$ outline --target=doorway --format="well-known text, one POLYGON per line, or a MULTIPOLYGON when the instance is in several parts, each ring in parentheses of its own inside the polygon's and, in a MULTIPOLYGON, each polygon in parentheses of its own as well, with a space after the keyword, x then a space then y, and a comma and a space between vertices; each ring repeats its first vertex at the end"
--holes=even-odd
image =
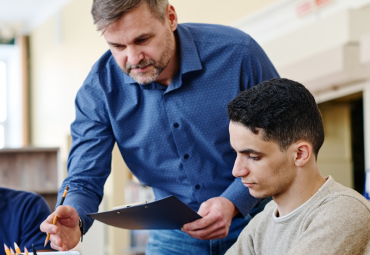
POLYGON ((331 175, 336 181, 346 186, 354 189, 362 194, 364 189, 365 177, 364 142, 364 129, 363 106, 363 97, 362 92, 360 92, 318 104, 322 114, 325 133, 325 140, 323 145, 319 152, 318 161, 319 168, 323 176, 331 175))

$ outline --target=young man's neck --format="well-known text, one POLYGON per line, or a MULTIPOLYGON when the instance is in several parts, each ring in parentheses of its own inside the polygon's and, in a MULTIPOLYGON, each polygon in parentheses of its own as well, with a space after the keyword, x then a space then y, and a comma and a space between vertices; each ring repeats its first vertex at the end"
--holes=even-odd
POLYGON ((306 202, 317 193, 317 191, 325 184, 326 180, 321 174, 316 165, 314 169, 300 169, 294 182, 290 188, 285 192, 276 196, 272 196, 277 205, 278 209, 279 217, 285 216, 293 211, 306 202))

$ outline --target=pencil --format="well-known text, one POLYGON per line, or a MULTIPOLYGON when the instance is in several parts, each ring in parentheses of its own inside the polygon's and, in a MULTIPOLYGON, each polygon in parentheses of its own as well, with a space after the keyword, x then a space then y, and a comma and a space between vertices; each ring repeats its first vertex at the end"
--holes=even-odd
POLYGON ((9 248, 5 245, 7 244, 4 244, 4 248, 6 255, 11 255, 9 248))
POLYGON ((21 251, 16 243, 14 242, 15 253, 17 254, 21 254, 21 251))
MULTIPOLYGON (((62 205, 63 205, 63 203, 67 194, 67 193, 69 189, 69 187, 67 186, 64 191, 63 196, 60 202, 59 206, 62 205)), ((49 241, 50 237, 50 233, 48 233, 45 241, 44 247, 46 246, 49 241)), ((56 214, 55 214, 52 224, 55 225, 58 217, 57 216, 56 214)))
POLYGON ((33 255, 37 255, 37 253, 33 244, 32 243, 33 255))
POLYGON ((27 248, 25 246, 24 251, 25 255, 29 255, 27 248))
POLYGON ((12 248, 10 246, 10 253, 11 255, 15 255, 15 254, 12 248))

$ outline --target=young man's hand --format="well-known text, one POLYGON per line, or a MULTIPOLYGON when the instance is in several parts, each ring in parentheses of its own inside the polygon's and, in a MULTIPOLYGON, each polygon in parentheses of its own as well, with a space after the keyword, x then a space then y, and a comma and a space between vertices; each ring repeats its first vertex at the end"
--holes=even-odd
POLYGON ((202 203, 198 212, 199 215, 203 217, 203 218, 190 223, 184 225, 181 230, 185 232, 191 236, 203 240, 207 240, 218 239, 226 237, 228 234, 232 219, 239 211, 238 210, 231 201, 223 197, 216 197, 208 200, 202 203))
POLYGON ((73 207, 69 206, 59 206, 40 226, 41 231, 46 233, 50 233, 51 247, 56 250, 63 251, 67 251, 73 249, 79 242, 81 236, 81 232, 79 226, 79 216, 77 212, 73 207), (52 224, 55 214, 59 217, 58 218, 55 226, 52 224))

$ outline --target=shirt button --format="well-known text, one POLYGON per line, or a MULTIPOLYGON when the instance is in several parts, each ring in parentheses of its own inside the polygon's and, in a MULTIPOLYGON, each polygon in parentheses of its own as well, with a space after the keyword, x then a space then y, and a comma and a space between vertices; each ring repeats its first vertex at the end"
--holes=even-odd
POLYGON ((178 123, 174 123, 173 125, 176 129, 177 127, 178 129, 179 125, 178 123))
POLYGON ((198 183, 196 186, 195 184, 195 189, 200 189, 200 185, 198 183))
POLYGON ((188 159, 189 157, 188 153, 187 155, 186 153, 184 156, 184 159, 188 159))

